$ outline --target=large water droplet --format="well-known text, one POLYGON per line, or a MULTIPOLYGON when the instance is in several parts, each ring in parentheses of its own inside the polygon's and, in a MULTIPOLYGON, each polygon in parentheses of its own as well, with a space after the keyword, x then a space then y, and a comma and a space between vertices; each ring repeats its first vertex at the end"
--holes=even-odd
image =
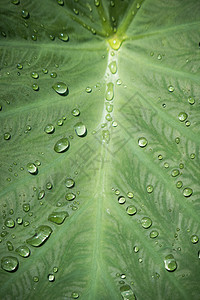
POLYGON ((199 239, 197 235, 192 235, 191 237, 191 241, 194 245, 195 244, 199 241, 199 239))
POLYGON ((120 196, 119 198, 118 196, 118 200, 119 204, 123 204, 127 201, 126 200, 124 196, 120 196))
POLYGON ((43 244, 50 236, 52 232, 52 231, 51 227, 50 227, 46 225, 42 225, 40 226, 36 229, 35 234, 34 236, 26 240, 27 243, 35 247, 37 247, 43 244))
POLYGON ((4 133, 4 140, 9 140, 11 138, 11 134, 9 133, 4 133))
POLYGON ((82 122, 79 122, 75 124, 74 129, 75 127, 75 131, 77 135, 77 136, 82 137, 84 137, 86 135, 87 131, 86 127, 85 126, 82 122))
POLYGON ((186 197, 190 197, 193 193, 193 190, 190 188, 185 188, 183 191, 183 195, 186 197))
POLYGON ((37 166, 33 163, 28 163, 26 167, 27 167, 28 172, 31 174, 37 174, 38 170, 37 166))
POLYGON ((2 269, 6 270, 4 271, 12 272, 16 271, 18 267, 19 263, 19 262, 17 258, 10 256, 6 256, 8 257, 3 257, 1 260, 1 265, 2 269))
POLYGON ((65 42, 69 41, 69 37, 67 33, 60 33, 58 36, 59 39, 65 42))
POLYGON ((117 66, 116 61, 114 61, 109 64, 109 68, 112 74, 115 74, 117 71, 117 66))
POLYGON ((39 78, 39 76, 37 72, 32 72, 31 75, 32 78, 37 79, 39 78))
POLYGON ((68 88, 66 84, 62 82, 59 82, 55 83, 52 87, 58 94, 62 95, 66 95, 68 90, 68 88))
POLYGON ((146 229, 150 227, 151 227, 152 223, 152 220, 148 217, 143 217, 141 220, 142 227, 146 229))
POLYGON ((15 225, 15 223, 13 219, 11 218, 7 218, 4 223, 6 227, 11 228, 13 228, 15 225))
POLYGON ((146 147, 146 146, 148 143, 147 139, 144 137, 140 137, 138 140, 138 145, 143 148, 146 147))
POLYGON ((183 122, 187 119, 188 115, 184 112, 180 112, 178 115, 179 120, 182 122, 183 122))
POLYGON ((176 270, 177 266, 176 260, 175 259, 173 255, 172 254, 168 254, 170 255, 167 255, 164 259, 165 268, 166 270, 171 272, 176 270))
POLYGON ((23 246, 19 246, 15 251, 22 257, 27 258, 30 254, 30 249, 25 245, 21 245, 23 246))
POLYGON ((29 17, 30 16, 28 11, 24 9, 21 11, 21 15, 24 19, 28 19, 29 17))
POLYGON ((106 96, 106 100, 111 101, 114 97, 114 84, 111 82, 107 84, 106 96))
POLYGON ((59 225, 63 223, 67 216, 68 218, 69 214, 67 212, 63 211, 61 212, 55 212, 51 213, 48 217, 48 220, 54 223, 59 225))
POLYGON ((66 183, 66 187, 68 188, 70 188, 74 187, 75 183, 75 181, 71 178, 67 178, 66 183))
POLYGON ((44 131, 48 134, 50 134, 54 132, 55 130, 55 128, 53 124, 47 124, 44 129, 44 131))
POLYGON ((133 205, 129 205, 131 206, 128 206, 126 210, 127 214, 132 215, 136 214, 137 210, 135 206, 133 205))
POLYGON ((65 195, 65 199, 69 201, 71 201, 75 199, 76 197, 77 196, 73 193, 68 193, 65 195))
POLYGON ((69 148, 70 144, 68 139, 67 138, 63 138, 59 140, 58 140, 55 145, 54 148, 55 152, 59 153, 64 152, 69 148))

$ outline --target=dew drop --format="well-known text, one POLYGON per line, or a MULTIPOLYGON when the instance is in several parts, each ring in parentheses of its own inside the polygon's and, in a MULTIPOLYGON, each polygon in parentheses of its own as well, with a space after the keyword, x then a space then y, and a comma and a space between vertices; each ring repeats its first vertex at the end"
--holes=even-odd
POLYGON ((32 237, 26 240, 27 243, 35 247, 37 247, 43 244, 44 244, 44 243, 50 236, 52 232, 52 231, 51 227, 50 227, 46 225, 42 225, 38 227, 35 231, 35 235, 32 237))
POLYGON ((11 134, 9 133, 4 133, 4 140, 9 140, 11 138, 11 134))
POLYGON ((34 276, 33 279, 33 280, 36 284, 39 280, 39 277, 38 276, 34 276))
POLYGON ((78 108, 74 108, 71 113, 72 113, 73 116, 76 117, 80 115, 80 110, 78 108))
POLYGON ((73 193, 68 193, 65 195, 65 199, 68 201, 71 201, 75 199, 76 197, 77 196, 73 193))
POLYGON ((15 225, 15 221, 11 218, 7 218, 4 223, 5 226, 9 228, 13 228, 15 225))
POLYGON ((110 134, 109 130, 103 130, 102 133, 102 140, 108 144, 110 140, 110 134))
POLYGON ((20 4, 20 0, 12 0, 11 3, 15 5, 16 5, 20 4))
POLYGON ((55 276, 53 274, 49 274, 48 277, 49 282, 51 282, 55 281, 55 276))
POLYGON ((17 67, 19 70, 23 69, 23 66, 20 62, 19 64, 18 62, 17 67))
POLYGON ((134 246, 133 250, 134 250, 135 253, 139 252, 139 247, 138 246, 134 246))
POLYGON ((171 176, 173 177, 177 177, 180 173, 178 169, 174 169, 173 171, 172 169, 171 176))
POLYGON ((123 204, 127 201, 126 200, 124 196, 120 196, 119 198, 118 196, 118 202, 119 204, 123 204))
POLYGON ((113 111, 113 105, 107 102, 106 105, 106 109, 108 113, 109 111, 109 113, 113 111))
POLYGON ((167 255, 164 259, 165 269, 170 272, 175 271, 177 267, 177 264, 175 259, 173 255, 171 254, 167 255))
POLYGON ((65 5, 64 4, 64 1, 62 0, 57 0, 57 3, 61 6, 65 5))
POLYGON ((20 225, 23 223, 23 219, 20 217, 19 216, 16 220, 17 224, 20 225))
POLYGON ((67 178, 66 183, 66 187, 69 188, 73 188, 75 184, 75 181, 71 178, 67 178))
POLYGON ((52 186, 51 182, 49 182, 46 184, 46 188, 49 190, 53 189, 52 188, 52 186))
POLYGON ((21 11, 21 15, 24 19, 28 19, 29 17, 30 16, 28 11, 24 9, 24 10, 21 11))
POLYGON ((180 112, 178 115, 179 120, 182 122, 183 122, 187 119, 188 115, 184 112, 180 112))
POLYGON ((28 163, 26 167, 27 167, 28 172, 31 174, 37 174, 38 170, 37 166, 33 163, 28 163))
POLYGON ((174 92, 175 88, 171 85, 168 86, 168 91, 170 92, 174 92))
POLYGON ((54 132, 55 130, 55 128, 53 124, 47 124, 44 129, 44 131, 48 134, 50 134, 54 132))
POLYGON ((83 137, 87 134, 87 130, 85 126, 82 122, 79 122, 75 124, 74 128, 77 135, 77 136, 82 137, 83 137))
POLYGON ((54 266, 56 267, 53 267, 53 272, 56 273, 58 272, 58 267, 54 266))
POLYGON ((138 145, 142 148, 146 147, 148 143, 147 139, 144 137, 140 137, 138 140, 138 145))
POLYGON ((30 204, 29 203, 25 203, 24 205, 23 203, 23 211, 26 212, 30 211, 30 204))
POLYGON ((185 188, 183 191, 183 195, 186 197, 190 197, 193 193, 193 190, 190 188, 185 188))
POLYGON ((106 100, 111 101, 114 97, 114 84, 111 82, 107 84, 106 96, 106 100))
POLYGON ((9 251, 13 251, 14 249, 13 244, 9 241, 6 242, 6 243, 8 250, 9 251))
POLYGON ((179 190, 183 185, 182 181, 178 181, 176 184, 176 186, 179 190))
POLYGON ((124 285, 120 287, 120 292, 123 300, 136 300, 136 298, 130 286, 128 285, 124 285))
POLYGON ((39 76, 37 72, 32 72, 31 75, 32 78, 37 79, 39 78, 39 76))
POLYGON ((62 126, 64 122, 63 119, 59 119, 57 122, 58 127, 59 126, 62 126))
POLYGON ((68 139, 67 138, 63 138, 59 140, 58 140, 55 145, 54 147, 54 151, 58 153, 60 153, 64 152, 69 148, 70 144, 68 139))
POLYGON ((69 37, 67 33, 60 33, 58 36, 59 39, 65 42, 69 41, 69 37))
POLYGON ((92 92, 92 88, 90 87, 86 87, 85 91, 88 93, 91 93, 92 92))
POLYGON ((98 0, 94 0, 94 3, 96 7, 100 6, 100 1, 98 0))
POLYGON ((133 205, 129 205, 131 206, 128 206, 126 210, 127 214, 132 216, 132 215, 136 214, 137 210, 135 206, 133 205))
POLYGON ((191 153, 190 156, 191 159, 195 159, 195 153, 191 153))
POLYGON ((56 78, 57 77, 57 73, 56 72, 52 72, 50 75, 51 78, 56 78))
POLYGON ((34 91, 38 91, 39 90, 39 86, 36 84, 34 84, 33 83, 32 88, 34 91))
POLYGON ((73 299, 78 299, 79 298, 79 294, 76 292, 72 292, 71 296, 72 296, 73 299))
POLYGON ((154 189, 152 185, 148 185, 147 188, 146 188, 148 193, 152 193, 154 189))
POLYGON ((41 190, 38 194, 38 200, 39 200, 43 199, 45 195, 45 191, 43 190, 41 190))
POLYGON ((117 72, 117 66, 116 61, 114 61, 109 64, 109 68, 111 73, 114 74, 117 72))
POLYGON ((2 269, 9 272, 13 272, 17 270, 19 263, 18 259, 12 256, 6 256, 8 257, 3 257, 1 260, 1 265, 2 269))
POLYGON ((176 145, 177 144, 181 143, 180 142, 180 138, 179 137, 175 138, 176 145))
POLYGON ((152 220, 148 217, 143 217, 141 220, 141 224, 143 228, 147 229, 147 228, 151 227, 152 223, 152 220))
POLYGON ((127 194, 128 198, 132 199, 134 195, 133 194, 132 192, 128 192, 127 194))
POLYGON ((69 214, 67 212, 63 211, 61 212, 55 212, 51 213, 48 217, 48 220, 54 223, 59 225, 63 223, 67 216, 68 218, 69 214))
POLYGON ((45 75, 46 74, 48 73, 48 69, 44 68, 43 67, 42 71, 45 75))
POLYGON ((19 246, 15 251, 22 257, 27 258, 30 254, 30 249, 25 245, 21 245, 23 246, 19 246))
POLYGON ((195 99, 190 96, 189 98, 188 96, 188 103, 192 105, 195 103, 195 99))
POLYGON ((67 85, 65 83, 61 82, 56 82, 58 83, 55 83, 52 87, 57 93, 61 95, 65 95, 67 93, 68 89, 67 85))
POLYGON ((151 230, 150 237, 150 238, 154 239, 155 238, 159 235, 158 231, 154 230, 152 232, 151 230))
POLYGON ((191 242, 194 244, 198 243, 199 239, 197 235, 192 235, 191 238, 191 242))

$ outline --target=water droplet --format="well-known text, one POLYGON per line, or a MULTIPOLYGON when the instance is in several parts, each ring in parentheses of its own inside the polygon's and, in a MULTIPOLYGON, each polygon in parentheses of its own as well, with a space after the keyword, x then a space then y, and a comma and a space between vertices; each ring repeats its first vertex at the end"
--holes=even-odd
POLYGON ((196 153, 191 153, 190 156, 191 159, 194 159, 196 155, 194 154, 196 153))
POLYGON ((33 83, 32 88, 34 91, 38 91, 39 90, 39 86, 36 84, 34 84, 33 83))
POLYGON ((65 195, 65 199, 69 201, 71 201, 75 199, 76 197, 77 196, 73 193, 68 193, 65 195))
POLYGON ((39 200, 43 199, 45 195, 45 191, 43 190, 41 190, 38 194, 38 200, 39 200))
POLYGON ((57 77, 57 73, 56 72, 52 72, 50 75, 51 78, 56 78, 57 77))
POLYGON ((148 193, 152 193, 154 189, 152 185, 148 185, 147 188, 146 188, 148 193))
POLYGON ((171 176, 173 177, 177 177, 180 173, 178 169, 174 169, 173 171, 172 169, 171 176))
POLYGON ((188 103, 192 105, 195 103, 195 99, 190 96, 189 98, 188 96, 188 103))
POLYGON ((180 138, 178 136, 176 139, 175 137, 175 141, 178 145, 180 142, 180 138))
POLYGON ((124 196, 120 196, 119 198, 118 196, 118 200, 119 204, 123 204, 127 201, 126 200, 124 196))
POLYGON ((151 227, 152 223, 152 220, 148 217, 143 217, 141 220, 141 224, 143 228, 147 229, 147 228, 151 227))
POLYGON ((67 212, 63 211, 61 212, 55 212, 51 213, 48 217, 48 220, 54 223, 59 225, 63 223, 67 216, 68 218, 69 214, 67 212))
POLYGON ((152 232, 151 230, 150 237, 151 239, 152 237, 152 239, 157 237, 159 235, 158 231, 154 230, 152 232))
POLYGON ((48 277, 49 282, 51 282, 55 281, 55 276, 53 274, 49 274, 48 277))
POLYGON ((67 138, 63 138, 59 140, 58 140, 55 145, 54 148, 55 152, 59 153, 64 152, 69 148, 70 144, 68 139, 67 138))
POLYGON ((20 0, 12 0, 11 3, 15 5, 18 5, 20 2, 20 0))
POLYGON ((18 267, 19 263, 19 262, 17 258, 10 256, 6 256, 8 257, 3 257, 1 260, 1 265, 2 269, 6 270, 4 271, 12 272, 16 271, 18 267))
POLYGON ((146 147, 148 143, 147 139, 144 137, 140 137, 138 140, 138 145, 142 148, 146 147))
POLYGON ((23 65, 20 63, 18 63, 17 66, 17 68, 21 70, 22 68, 23 70, 23 65))
POLYGON ((62 0, 57 0, 57 3, 61 6, 65 5, 64 4, 64 1, 62 0))
POLYGON ((106 96, 106 100, 111 101, 114 97, 114 84, 111 82, 107 84, 106 96))
POLYGON ((172 254, 168 254, 170 255, 167 255, 164 259, 165 268, 166 270, 171 272, 176 270, 177 266, 176 260, 175 259, 173 255, 172 254))
POLYGON ((109 64, 109 68, 112 74, 115 74, 117 71, 117 66, 116 61, 114 61, 109 64))
POLYGON ((129 205, 131 206, 128 206, 126 210, 127 214, 132 216, 132 215, 136 214, 137 210, 135 206, 133 205, 129 205))
POLYGON ((58 94, 62 95, 66 95, 68 90, 68 88, 66 84, 62 82, 59 82, 55 83, 52 87, 58 94))
POLYGON ((97 8, 100 4, 100 1, 98 0, 94 0, 94 3, 97 8))
POLYGON ((112 49, 117 50, 119 49, 122 43, 122 40, 121 40, 116 37, 114 37, 108 40, 108 41, 112 49))
POLYGON ((51 227, 50 227, 46 225, 42 225, 38 227, 35 231, 35 235, 32 237, 26 240, 27 243, 35 247, 37 247, 43 244, 44 244, 44 243, 50 236, 52 232, 52 231, 51 227))
POLYGON ((138 246, 134 246, 133 250, 134 250, 135 253, 139 252, 139 247, 138 246))
POLYGON ((30 211, 30 204, 29 203, 25 203, 24 205, 23 203, 23 211, 26 212, 30 211))
POLYGON ((48 134, 50 134, 54 132, 55 130, 55 126, 54 128, 53 124, 47 124, 44 129, 44 131, 48 134))
POLYGON ((183 191, 183 195, 186 197, 190 197, 193 193, 193 190, 190 188, 185 188, 183 191))
POLYGON ((198 243, 199 239, 197 235, 192 235, 191 238, 191 242, 194 244, 198 243))
POLYGON ((124 285, 120 287, 120 289, 121 295, 123 300, 136 300, 136 298, 130 286, 128 285, 124 285))
POLYGON ((28 163, 26 167, 27 167, 28 172, 31 174, 37 174, 38 170, 37 166, 33 163, 28 163))
POLYGON ((128 198, 132 199, 134 195, 133 194, 132 192, 128 192, 127 194, 128 198))
POLYGON ((45 75, 46 74, 48 73, 48 69, 44 68, 43 67, 42 71, 45 75))
POLYGON ((166 162, 165 161, 164 166, 165 168, 169 168, 169 164, 166 162))
POLYGON ((79 13, 79 11, 75 8, 73 8, 73 11, 75 15, 78 15, 79 13))
POLYGON ((102 133, 102 140, 108 144, 110 140, 110 134, 109 130, 103 130, 102 133))
POLYGON ((161 160, 163 159, 163 157, 160 153, 160 155, 158 155, 158 159, 161 160))
POLYGON ((4 140, 9 140, 11 138, 11 134, 9 133, 4 133, 4 140))
POLYGON ((77 136, 82 137, 83 137, 87 134, 87 130, 85 126, 82 122, 79 122, 75 124, 74 129, 75 127, 75 131, 77 135, 77 136))
POLYGON ((121 194, 120 193, 120 192, 117 188, 115 191, 116 196, 117 195, 121 194))
POLYGON ((24 19, 28 19, 29 17, 30 16, 28 11, 24 9, 24 10, 21 11, 21 15, 24 19))
POLYGON ((79 109, 75 108, 74 108, 71 113, 72 113, 73 116, 76 117, 80 115, 80 113, 79 109))
POLYGON ((17 224, 20 225, 23 223, 23 219, 20 217, 19 216, 16 220, 17 224))
POLYGON ((32 35, 31 38, 33 41, 37 41, 37 36, 36 35, 32 35))
POLYGON ((58 267, 53 267, 53 272, 56 273, 58 272, 58 267))
POLYGON ((75 181, 73 179, 69 178, 67 178, 66 182, 66 186, 67 188, 71 188, 74 187, 75 183, 75 181))
POLYGON ((183 122, 187 119, 188 115, 184 112, 180 112, 178 115, 179 120, 182 122, 183 122))
POLYGON ((32 72, 31 75, 32 78, 37 79, 39 78, 39 76, 37 72, 32 72))
POLYGON ((162 60, 162 58, 161 54, 158 54, 157 58, 158 60, 162 60))
POLYGON ((188 119, 185 123, 185 124, 188 128, 191 124, 191 123, 188 119))
POLYGON ((19 246, 15 251, 22 257, 27 258, 30 254, 30 249, 25 245, 21 245, 23 246, 19 246))
POLYGON ((179 190, 183 185, 182 181, 178 181, 176 184, 176 186, 179 190))
POLYGON ((35 163, 36 166, 40 166, 41 164, 42 163, 38 160, 36 160, 35 163))
POLYGON ((180 163, 179 166, 180 169, 183 169, 184 168, 184 164, 182 163, 180 163))
POLYGON ((113 105, 107 102, 106 105, 106 109, 108 113, 109 111, 109 113, 113 111, 113 105))
POLYGON ((170 92, 174 92, 175 88, 171 85, 168 86, 168 91, 170 92))
POLYGON ((33 279, 33 281, 37 283, 39 280, 38 276, 34 276, 33 279))
POLYGON ((122 83, 121 79, 118 79, 116 83, 118 84, 116 85, 121 85, 122 83))
POLYGON ((65 42, 69 41, 69 37, 67 33, 60 33, 58 36, 59 39, 65 42))
POLYGON ((52 189, 52 185, 51 182, 49 182, 46 184, 46 188, 49 190, 52 189))
POLYGON ((7 247, 9 251, 13 251, 14 249, 13 244, 9 241, 6 242, 7 246, 7 247))
POLYGON ((75 299, 79 298, 79 294, 76 292, 72 292, 72 294, 71 295, 73 299, 75 299))
POLYGON ((15 223, 13 219, 11 218, 7 218, 4 223, 6 227, 11 228, 13 228, 15 225, 15 223))

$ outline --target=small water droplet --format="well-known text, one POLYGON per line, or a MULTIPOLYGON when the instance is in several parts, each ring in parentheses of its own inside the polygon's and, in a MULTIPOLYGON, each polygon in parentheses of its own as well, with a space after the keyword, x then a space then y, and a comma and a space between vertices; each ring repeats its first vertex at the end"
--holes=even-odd
POLYGON ((57 3, 61 6, 65 5, 64 4, 64 1, 62 0, 57 0, 57 3))
POLYGON ((116 83, 118 84, 116 85, 121 85, 122 83, 121 79, 118 79, 116 83))
POLYGON ((20 0, 12 0, 11 3, 15 5, 16 5, 20 4, 20 0))
POLYGON ((142 148, 146 147, 148 143, 147 139, 144 137, 140 137, 138 140, 138 145, 142 148))
POLYGON ((80 115, 80 110, 78 108, 74 108, 71 113, 72 113, 73 116, 76 117, 80 115))
POLYGON ((52 189, 52 185, 51 182, 49 182, 46 184, 46 188, 49 190, 52 189))
POLYGON ((120 289, 121 295, 123 300, 136 300, 135 296, 130 286, 128 285, 124 285, 120 287, 120 289))
POLYGON ((31 75, 32 78, 37 79, 39 78, 39 76, 37 72, 32 72, 31 75))
POLYGON ((176 184, 176 186, 179 190, 183 185, 182 181, 178 181, 176 184))
POLYGON ((152 237, 152 239, 157 237, 159 235, 158 231, 154 230, 152 232, 151 230, 150 237, 151 239, 152 237))
POLYGON ((148 193, 152 193, 154 189, 152 185, 148 185, 147 188, 146 188, 148 193))
POLYGON ((13 244, 9 241, 6 242, 6 243, 8 251, 13 251, 14 249, 13 244))
POLYGON ((166 162, 165 161, 164 166, 165 168, 169 168, 169 164, 166 162))
POLYGON ((26 212, 30 211, 30 204, 28 203, 24 203, 23 206, 23 211, 26 212))
POLYGON ((58 153, 61 153, 66 151, 66 149, 67 151, 70 145, 69 140, 67 138, 63 138, 59 140, 56 142, 56 143, 54 147, 54 151, 58 153))
POLYGON ((117 72, 117 66, 116 61, 114 61, 109 64, 109 68, 111 73, 114 74, 117 72))
POLYGON ((187 119, 188 115, 184 112, 180 112, 178 115, 179 120, 182 122, 183 122, 187 119))
POLYGON ((198 243, 199 239, 197 235, 192 235, 191 238, 191 242, 194 244, 198 243))
POLYGON ((85 91, 88 93, 91 93, 92 92, 92 88, 90 87, 86 87, 85 91))
POLYGON ((27 243, 35 247, 37 247, 43 244, 50 236, 52 232, 52 228, 46 225, 40 225, 35 231, 35 232, 34 236, 26 240, 27 243))
POLYGON ((56 267, 53 267, 53 272, 56 273, 58 272, 58 267, 54 266, 56 267))
POLYGON ((58 127, 59 126, 62 126, 64 123, 63 119, 59 119, 57 122, 58 127))
POLYGON ((48 220, 54 223, 59 225, 63 223, 67 216, 68 218, 69 214, 67 212, 63 211, 61 212, 55 212, 51 213, 48 217, 48 220))
POLYGON ((175 271, 177 267, 177 264, 175 259, 173 255, 171 254, 167 255, 164 259, 165 269, 170 272, 175 271))
POLYGON ((168 91, 170 92, 174 92, 175 89, 174 86, 170 85, 168 87, 168 91))
POLYGON ((44 68, 43 67, 42 71, 45 75, 46 74, 48 73, 48 69, 44 68))
POLYGON ((8 257, 3 257, 1 260, 1 265, 2 269, 9 272, 13 272, 17 270, 19 263, 18 259, 12 256, 6 256, 8 257))
POLYGON ((20 225, 23 223, 23 219, 20 217, 19 216, 16 220, 17 224, 20 225))
POLYGON ((128 206, 126 210, 127 214, 132 216, 132 215, 136 214, 137 210, 135 206, 133 205, 129 205, 131 206, 128 206))
POLYGON ((55 72, 51 72, 50 77, 52 78, 56 78, 57 77, 57 73, 55 72))
POLYGON ((152 220, 148 217, 143 217, 141 220, 141 224, 143 228, 147 229, 147 228, 151 227, 152 223, 152 220))
POLYGON ((32 88, 34 91, 38 91, 39 90, 39 86, 36 84, 34 84, 33 83, 32 88))
POLYGON ((71 178, 67 178, 66 183, 66 187, 69 188, 73 188, 75 184, 75 181, 71 178))
POLYGON ((11 218, 7 218, 4 223, 5 226, 9 228, 13 228, 15 225, 15 221, 11 218))
POLYGON ((139 252, 139 247, 138 246, 134 246, 133 250, 134 250, 135 253, 139 252))
POLYGON ((191 153, 190 156, 191 159, 195 159, 195 155, 196 157, 195 153, 191 153))
POLYGON ((163 157, 160 153, 160 155, 158 155, 158 159, 161 160, 163 159, 163 157))
POLYGON ((67 94, 68 90, 68 88, 66 84, 62 82, 59 82, 55 83, 52 87, 58 94, 63 95, 67 94))
POLYGON ((55 130, 55 128, 53 124, 47 124, 44 129, 44 131, 48 134, 50 134, 54 132, 55 130))
POLYGON ((65 42, 69 41, 69 37, 67 33, 60 33, 58 36, 59 39, 65 42))
POLYGON ((24 19, 28 19, 29 17, 30 16, 28 11, 24 9, 21 11, 21 15, 24 19))
POLYGON ((178 136, 176 139, 175 137, 175 141, 178 145, 180 142, 180 138, 178 136))
POLYGON ((190 197, 193 193, 193 190, 190 188, 185 188, 183 191, 183 195, 186 197, 190 197))
POLYGON ((128 198, 132 199, 134 195, 133 194, 132 192, 128 192, 127 194, 128 198))
POLYGON ((171 176, 173 177, 177 177, 180 173, 178 169, 174 169, 173 171, 172 169, 171 176))
POLYGON ((83 137, 87 134, 87 130, 85 126, 82 122, 79 122, 75 124, 74 128, 77 135, 77 136, 82 137, 83 137))
POLYGON ((75 299, 79 298, 79 294, 76 292, 72 292, 72 294, 71 295, 73 299, 75 299))
POLYGON ((52 274, 48 274, 48 278, 49 282, 51 282, 55 281, 55 276, 52 274))
POLYGON ((194 98, 190 96, 189 98, 188 96, 188 103, 192 105, 195 103, 195 99, 194 98))
POLYGON ((4 140, 10 140, 11 136, 11 134, 9 133, 4 133, 4 140))
POLYGON ((38 194, 38 200, 39 200, 43 199, 45 195, 45 191, 43 190, 41 190, 38 194))
POLYGON ((37 174, 38 170, 37 166, 33 163, 28 163, 26 167, 27 167, 28 172, 31 174, 37 174))
POLYGON ((94 0, 94 3, 96 7, 100 6, 100 1, 98 0, 94 0))
POLYGON ((68 193, 65 195, 65 199, 68 201, 71 201, 75 199, 76 197, 77 196, 73 193, 68 193))
POLYGON ((111 82, 107 84, 106 96, 106 100, 111 101, 114 97, 114 84, 111 82))
POLYGON ((21 245, 23 246, 19 246, 15 251, 22 257, 27 258, 30 254, 30 249, 25 245, 21 245))
POLYGON ((36 284, 39 280, 39 277, 38 276, 34 276, 33 279, 33 280, 36 284))
POLYGON ((120 196, 119 198, 118 196, 118 202, 119 204, 123 204, 127 201, 126 200, 124 196, 120 196))
POLYGON ((188 128, 191 124, 191 123, 188 119, 185 123, 185 124, 188 128))
POLYGON ((23 65, 20 63, 18 63, 17 66, 17 68, 21 70, 22 68, 23 70, 23 65))

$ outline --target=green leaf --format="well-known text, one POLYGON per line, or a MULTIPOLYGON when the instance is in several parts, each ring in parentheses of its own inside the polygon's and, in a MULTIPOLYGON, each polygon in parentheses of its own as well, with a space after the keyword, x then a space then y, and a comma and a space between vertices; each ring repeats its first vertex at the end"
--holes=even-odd
POLYGON ((1 280, 0 299, 81 299, 88 300, 153 299, 160 300, 199 299, 199 204, 200 194, 199 183, 200 107, 199 102, 200 96, 199 45, 200 23, 199 18, 200 2, 195 0, 179 0, 169 1, 155 0, 137 1, 119 0, 107 1, 49 0, 44 1, 2 0, 0 4, 0 62, 1 155, 0 168, 1 198, 1 280))

